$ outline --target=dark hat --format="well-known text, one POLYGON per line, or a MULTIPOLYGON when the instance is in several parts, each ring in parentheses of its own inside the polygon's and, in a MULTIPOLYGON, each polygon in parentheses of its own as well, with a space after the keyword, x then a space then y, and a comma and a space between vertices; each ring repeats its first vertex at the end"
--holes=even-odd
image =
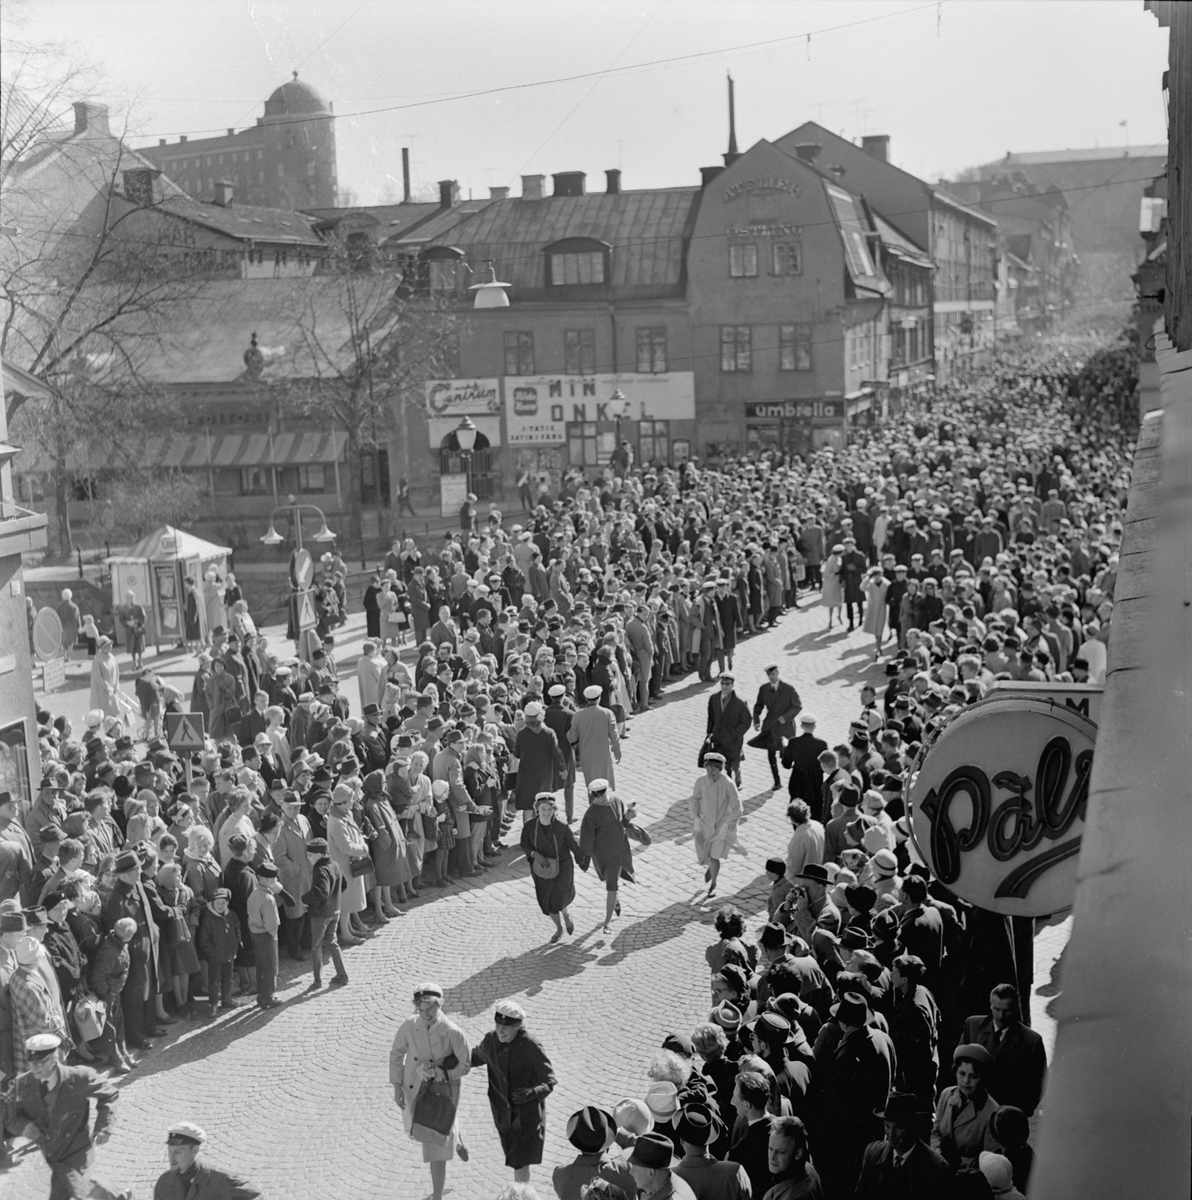
POLYGON ((306 842, 306 850, 310 853, 320 854, 324 855, 328 853, 328 843, 326 839, 316 838, 306 842))
POLYGON ((611 1144, 615 1136, 616 1128, 613 1116, 606 1111, 592 1106, 588 1106, 572 1114, 566 1125, 566 1135, 571 1144, 582 1153, 592 1154, 601 1152, 611 1144))
POLYGON ((914 1094, 904 1092, 892 1091, 888 1095, 884 1108, 874 1110, 874 1115, 879 1118, 905 1125, 913 1124, 921 1111, 917 1098, 914 1094))
POLYGON ((777 876, 780 878, 784 876, 786 871, 786 865, 784 860, 780 858, 770 858, 766 860, 765 867, 766 872, 777 876))
POLYGON ((27 920, 21 911, 0 913, 0 933, 9 933, 24 932, 27 928, 27 920))
POLYGON ((981 1071, 985 1075, 993 1066, 993 1058, 985 1048, 977 1043, 959 1044, 953 1054, 953 1066, 965 1061, 977 1066, 981 1071))
POLYGON ((652 1169, 665 1169, 673 1165, 677 1160, 673 1152, 674 1147, 670 1137, 663 1133, 651 1131, 638 1136, 629 1158, 630 1163, 652 1169))
POLYGON ((766 924, 761 931, 759 942, 762 947, 768 949, 784 948, 787 943, 787 933, 783 926, 772 922, 766 924))
POLYGON ((38 832, 38 841, 43 844, 60 842, 63 836, 62 831, 56 826, 52 825, 48 825, 41 828, 38 832))
POLYGON ((852 950, 861 949, 867 949, 871 944, 871 939, 864 929, 857 926, 848 926, 840 936, 840 944, 843 948, 852 950))
POLYGON ((691 1039, 683 1035, 671 1033, 664 1038, 662 1049, 675 1052, 688 1059, 694 1058, 695 1051, 691 1039))
POLYGON ((748 978, 745 972, 739 967, 731 963, 722 967, 719 973, 739 996, 745 997, 748 993, 748 978))
POLYGON ((754 1024, 754 1031, 759 1038, 777 1044, 784 1044, 791 1031, 791 1024, 785 1017, 776 1012, 766 1011, 761 1014, 754 1024))
POLYGON ((868 1020, 869 1010, 865 999, 859 992, 845 992, 837 1003, 830 1008, 830 1014, 840 1022, 858 1026, 864 1026, 868 1020))
POLYGON ((135 869, 139 870, 141 864, 139 858, 135 852, 131 850, 126 850, 116 858, 113 869, 115 873, 120 874, 135 869))
POLYGON ((365 717, 379 715, 381 710, 378 704, 374 703, 369 703, 363 706, 363 714, 365 717))
POLYGON ((329 784, 333 781, 333 777, 329 769, 325 766, 320 766, 314 772, 311 779, 312 785, 316 786, 329 784))
POLYGON ((279 874, 278 868, 275 864, 268 861, 264 861, 254 868, 256 875, 260 878, 277 878, 279 874))
POLYGON ((28 925, 33 927, 40 926, 48 925, 48 918, 45 907, 39 905, 34 907, 27 908, 22 911, 28 925))
POLYGON ((858 912, 865 913, 870 911, 876 903, 877 897, 873 888, 862 884, 852 884, 845 887, 845 898, 850 908, 858 912))
POLYGON ((680 1141, 700 1146, 705 1146, 716 1140, 723 1131, 724 1126, 719 1116, 708 1105, 696 1102, 684 1105, 680 1110, 675 1121, 675 1130, 680 1141))
POLYGON ((807 864, 802 871, 796 874, 793 878, 806 880, 827 887, 831 882, 826 868, 821 864, 807 864))
POLYGON ((992 1115, 990 1122, 990 1128, 995 1138, 1001 1145, 1012 1148, 1025 1145, 1029 1139, 1029 1124, 1025 1113, 1019 1108, 1012 1106, 1003 1106, 992 1115))

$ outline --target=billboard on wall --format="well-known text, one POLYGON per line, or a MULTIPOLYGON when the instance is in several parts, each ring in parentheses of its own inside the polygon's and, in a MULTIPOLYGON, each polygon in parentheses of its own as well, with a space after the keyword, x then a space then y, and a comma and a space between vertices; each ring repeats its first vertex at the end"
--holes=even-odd
POLYGON ((424 383, 425 409, 428 418, 459 417, 467 415, 499 414, 501 409, 500 379, 496 377, 481 378, 431 380, 424 383))
POLYGON ((507 376, 503 377, 507 437, 509 445, 563 445, 566 440, 566 425, 571 422, 613 422, 616 418, 611 409, 611 396, 619 389, 628 402, 628 410, 621 415, 627 420, 693 420, 695 416, 694 377, 692 372, 671 372, 656 374, 628 374, 507 376))

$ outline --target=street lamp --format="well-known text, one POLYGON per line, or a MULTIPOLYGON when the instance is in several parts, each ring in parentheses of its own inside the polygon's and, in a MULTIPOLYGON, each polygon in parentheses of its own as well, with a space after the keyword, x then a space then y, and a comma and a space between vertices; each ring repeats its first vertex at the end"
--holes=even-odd
POLYGON ((510 302, 507 291, 511 284, 496 280, 495 267, 492 260, 488 260, 489 278, 469 288, 474 294, 474 300, 473 305, 476 310, 484 309, 510 307, 510 302))
POLYGON ((294 532, 296 549, 303 549, 301 514, 303 509, 309 509, 318 515, 321 522, 320 528, 313 536, 313 540, 320 543, 326 543, 334 541, 337 535, 329 529, 324 512, 317 505, 306 503, 298 503, 292 494, 287 499, 287 504, 276 508, 270 513, 268 531, 260 539, 265 546, 275 547, 282 544, 286 539, 276 530, 275 519, 278 513, 290 513, 294 532))
POLYGON ((470 473, 472 456, 479 431, 470 417, 465 414, 455 432, 456 441, 459 447, 464 472, 468 487, 471 489, 470 473))
MULTIPOLYGON (((615 438, 614 457, 620 455, 622 447, 622 439, 621 435, 623 418, 628 415, 631 406, 629 401, 618 387, 611 395, 609 403, 609 409, 615 419, 615 438)), ((624 467, 627 474, 628 472, 629 464, 626 460, 624 467)))

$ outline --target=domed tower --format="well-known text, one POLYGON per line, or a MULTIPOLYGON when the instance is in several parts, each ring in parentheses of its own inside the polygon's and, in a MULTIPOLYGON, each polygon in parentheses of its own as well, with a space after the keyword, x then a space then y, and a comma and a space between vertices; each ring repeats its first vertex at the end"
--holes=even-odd
POLYGON ((335 206, 338 190, 333 108, 312 85, 300 80, 296 70, 292 79, 279 86, 266 101, 264 117, 258 118, 258 136, 263 135, 266 143, 264 191, 258 202, 269 206, 296 210, 335 206))

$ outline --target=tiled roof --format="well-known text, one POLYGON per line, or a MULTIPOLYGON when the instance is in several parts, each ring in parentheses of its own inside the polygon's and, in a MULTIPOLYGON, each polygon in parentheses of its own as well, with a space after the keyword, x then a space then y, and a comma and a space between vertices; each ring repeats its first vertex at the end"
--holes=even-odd
POLYGON ((185 196, 173 196, 156 206, 158 210, 195 223, 237 239, 309 245, 322 247, 326 243, 313 231, 314 219, 302 213, 253 205, 235 204, 228 207, 201 203, 185 196))
POLYGON ((540 200, 510 199, 487 203, 483 211, 442 232, 433 243, 460 247, 472 262, 493 259, 499 278, 521 288, 540 288, 543 283, 543 248, 568 238, 592 238, 612 245, 611 285, 615 287, 678 285, 682 278, 684 251, 698 208, 699 188, 693 187, 544 198, 540 200))
POLYGON ((1009 153, 1001 159, 983 165, 981 169, 986 169, 1016 166, 1039 166, 1053 164, 1085 162, 1119 159, 1166 158, 1168 151, 1167 143, 1160 143, 1125 147, 1106 147, 1018 153, 1009 153))
POLYGON ((320 221, 337 222, 346 218, 359 215, 374 220, 377 224, 377 237, 382 239, 398 234, 440 210, 438 202, 413 202, 400 204, 313 208, 303 211, 320 221))
MULTIPOLYGON (((433 240, 439 240, 446 231, 453 229, 463 221, 475 215, 494 203, 490 198, 463 201, 446 209, 438 205, 430 206, 430 212, 425 218, 398 231, 387 240, 387 248, 391 250, 408 243, 411 250, 418 249, 433 240)), ((451 244, 456 244, 452 236, 445 240, 451 244)))

